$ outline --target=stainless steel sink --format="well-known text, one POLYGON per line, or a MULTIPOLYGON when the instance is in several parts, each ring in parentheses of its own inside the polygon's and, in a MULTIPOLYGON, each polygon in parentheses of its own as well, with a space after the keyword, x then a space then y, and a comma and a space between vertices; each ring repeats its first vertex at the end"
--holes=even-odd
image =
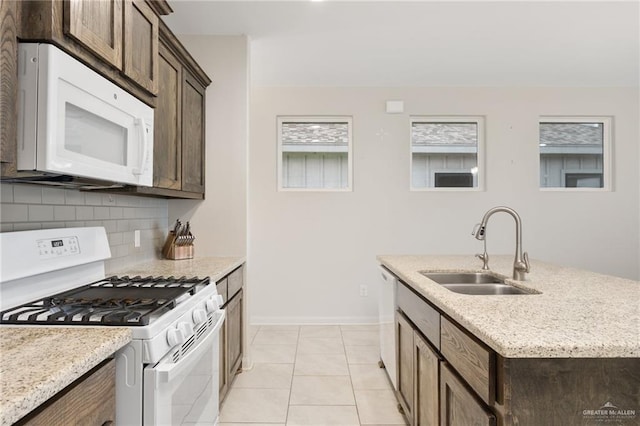
POLYGON ((504 280, 491 274, 478 272, 463 273, 455 272, 450 273, 444 272, 439 273, 421 272, 421 274, 446 288, 451 291, 458 293, 470 295, 521 295, 532 294, 532 292, 505 283, 504 280))
POLYGON ((420 272, 426 277, 442 285, 449 284, 476 284, 499 283, 504 283, 504 281, 497 277, 491 274, 480 272, 471 272, 467 273, 453 272, 444 272, 438 273, 420 272))

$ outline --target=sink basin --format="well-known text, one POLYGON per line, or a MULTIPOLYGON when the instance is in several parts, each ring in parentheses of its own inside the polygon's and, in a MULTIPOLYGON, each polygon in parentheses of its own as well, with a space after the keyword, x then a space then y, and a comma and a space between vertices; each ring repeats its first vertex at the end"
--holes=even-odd
POLYGON ((477 272, 462 273, 456 272, 447 273, 449 272, 438 273, 420 272, 426 277, 442 285, 449 284, 476 284, 499 283, 504 283, 504 281, 492 274, 477 272))
POLYGON ((447 273, 439 273, 421 272, 421 274, 441 285, 447 289, 454 292, 469 295, 521 295, 532 294, 529 291, 504 283, 504 280, 491 274, 478 272, 462 273, 457 272, 447 273))
POLYGON ((446 284, 442 285, 449 290, 458 293, 470 295, 525 295, 530 293, 520 288, 506 284, 494 283, 492 284, 446 284))

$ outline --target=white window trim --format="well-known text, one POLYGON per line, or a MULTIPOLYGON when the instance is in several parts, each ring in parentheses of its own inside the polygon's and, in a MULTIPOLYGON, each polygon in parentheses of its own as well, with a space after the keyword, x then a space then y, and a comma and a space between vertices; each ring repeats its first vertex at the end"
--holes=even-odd
POLYGON ((484 158, 485 132, 485 116, 470 116, 462 115, 460 116, 411 116, 409 126, 409 173, 410 191, 421 192, 484 192, 485 163, 484 158), (474 183, 478 183, 476 187, 417 187, 413 186, 413 148, 411 134, 411 129, 414 122, 425 123, 476 123, 478 131, 477 150, 477 166, 478 170, 474 178, 474 183))
MULTIPOLYGON (((327 116, 316 115, 312 116, 277 116, 277 190, 281 192, 353 192, 353 145, 354 141, 353 134, 353 120, 352 116, 327 116), (282 124, 286 122, 346 122, 348 126, 348 130, 349 138, 347 151, 347 166, 348 170, 347 181, 347 187, 343 188, 295 188, 283 187, 283 152, 294 152, 283 149, 282 138, 282 124)), ((318 152, 316 151, 305 151, 308 152, 318 152)))
MULTIPOLYGON (((543 192, 613 192, 612 155, 613 150, 612 146, 613 142, 612 136, 613 134, 613 118, 610 116, 539 116, 538 123, 538 153, 537 157, 538 183, 539 190, 543 192), (540 123, 603 123, 603 148, 602 152, 603 158, 603 188, 578 188, 556 187, 541 187, 540 184, 540 137, 539 127, 540 123)), ((562 177, 564 181, 564 172, 562 177)))

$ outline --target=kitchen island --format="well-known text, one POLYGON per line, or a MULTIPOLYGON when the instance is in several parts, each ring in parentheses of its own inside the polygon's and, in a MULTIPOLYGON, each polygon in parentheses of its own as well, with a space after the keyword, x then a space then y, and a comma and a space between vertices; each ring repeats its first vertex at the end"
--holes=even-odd
POLYGON ((110 327, 23 327, 1 326, 0 334, 0 425, 11 425, 50 399, 112 355, 131 340, 131 332, 128 328, 110 327))
POLYGON ((378 262, 397 277, 395 332, 398 358, 397 397, 412 425, 431 424, 527 425, 636 424, 640 419, 640 282, 531 260, 531 271, 523 282, 511 280, 513 256, 495 256, 490 259, 490 271, 481 271, 482 263, 472 256, 435 256, 378 256, 378 262), (530 294, 514 295, 470 295, 453 292, 425 276, 420 272, 488 272, 505 279, 506 283, 527 290, 530 294))
MULTIPOLYGON (((412 288, 502 356, 510 358, 571 358, 575 357, 598 358, 640 357, 640 282, 531 260, 531 270, 525 281, 505 281, 535 291, 541 294, 480 296, 454 293, 422 275, 420 271, 438 272, 451 271, 481 271, 481 261, 471 256, 379 256, 378 261, 412 288)), ((504 277, 511 277, 513 256, 492 256, 489 269, 504 277)))

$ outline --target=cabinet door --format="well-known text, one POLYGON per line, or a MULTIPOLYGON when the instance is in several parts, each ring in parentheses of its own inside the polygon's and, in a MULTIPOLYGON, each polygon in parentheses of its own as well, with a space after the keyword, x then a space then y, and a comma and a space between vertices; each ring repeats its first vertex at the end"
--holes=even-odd
POLYGON ((64 33, 73 38, 104 60, 118 69, 122 69, 123 55, 123 0, 88 1, 84 0, 69 0, 64 3, 64 33))
POLYGON ((1 176, 8 176, 15 172, 17 148, 17 101, 18 97, 17 84, 18 69, 17 60, 17 38, 20 3, 13 1, 0 1, 0 25, 2 29, 0 33, 0 146, 1 176))
POLYGON ((414 360, 415 371, 414 402, 414 426, 436 426, 439 422, 439 366, 440 360, 436 353, 419 333, 415 331, 414 340, 415 357, 414 360))
POLYGON ((159 79, 161 83, 162 89, 158 94, 154 120, 154 187, 181 190, 182 155, 181 135, 182 123, 180 114, 182 101, 182 65, 173 53, 164 44, 160 44, 159 53, 159 79))
POLYGON ((242 355, 242 301, 243 293, 241 291, 230 301, 226 308, 228 325, 227 332, 228 332, 227 339, 228 369, 229 383, 231 383, 236 373, 240 366, 242 355))
POLYGON ((414 332, 412 326, 406 319, 403 314, 398 311, 396 314, 396 331, 397 351, 397 370, 398 398, 407 418, 411 421, 413 419, 414 371, 413 361, 414 357, 414 345, 413 340, 414 332))
POLYGON ((124 73, 142 87, 154 94, 158 93, 158 73, 159 69, 158 56, 158 18, 148 4, 143 1, 125 0, 124 7, 124 73))
POLYGON ((204 193, 205 187, 205 94, 205 89, 192 75, 183 70, 182 104, 182 190, 185 191, 204 193))
POLYGON ((227 335, 228 319, 225 319, 223 326, 220 331, 220 338, 219 343, 220 347, 219 358, 219 402, 221 403, 226 395, 228 388, 228 382, 227 353, 227 335))
POLYGON ((440 393, 440 404, 441 426, 496 426, 496 417, 484 405, 461 381, 450 368, 447 364, 442 364, 441 372, 440 393))

